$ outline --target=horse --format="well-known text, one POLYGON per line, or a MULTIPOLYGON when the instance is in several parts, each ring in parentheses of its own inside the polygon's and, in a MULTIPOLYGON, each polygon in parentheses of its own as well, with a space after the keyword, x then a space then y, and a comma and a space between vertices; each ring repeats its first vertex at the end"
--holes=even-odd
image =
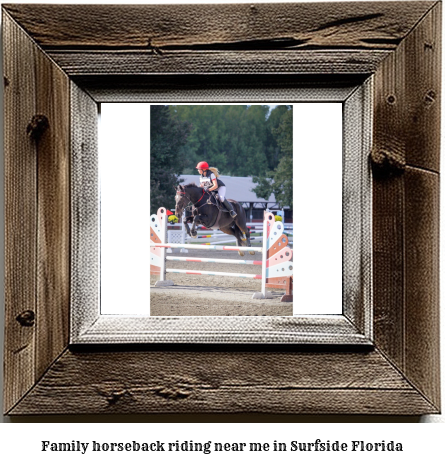
MULTIPOLYGON (((179 219, 182 215, 183 211, 190 202, 193 204, 192 211, 192 215, 186 215, 183 221, 188 235, 193 238, 197 236, 196 225, 200 224, 209 229, 219 229, 223 232, 236 238, 237 246, 240 247, 246 246, 251 248, 250 233, 246 223, 246 215, 244 210, 239 203, 232 199, 228 199, 236 213, 236 217, 232 218, 229 212, 218 202, 213 203, 211 194, 194 183, 185 185, 180 185, 176 186, 175 204, 175 214, 179 219), (188 222, 192 223, 192 230, 188 227, 188 222)), ((244 256, 244 251, 238 251, 240 256, 244 256)), ((254 255, 255 251, 249 251, 250 255, 254 255)))

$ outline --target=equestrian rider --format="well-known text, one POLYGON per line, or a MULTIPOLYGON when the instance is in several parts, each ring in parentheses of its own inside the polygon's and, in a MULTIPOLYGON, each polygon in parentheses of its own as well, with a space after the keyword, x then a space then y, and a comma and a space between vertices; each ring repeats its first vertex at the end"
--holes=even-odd
POLYGON ((232 206, 230 202, 225 198, 226 188, 225 184, 219 179, 219 173, 217 168, 209 167, 208 163, 204 161, 197 163, 196 168, 200 175, 200 186, 208 191, 212 191, 216 190, 221 201, 230 213, 232 218, 236 217, 237 215, 232 206))

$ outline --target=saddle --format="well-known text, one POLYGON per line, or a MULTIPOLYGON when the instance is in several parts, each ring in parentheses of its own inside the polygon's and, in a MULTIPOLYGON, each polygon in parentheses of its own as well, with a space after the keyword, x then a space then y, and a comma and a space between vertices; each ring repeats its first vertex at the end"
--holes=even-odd
MULTIPOLYGON (((218 214, 216 219, 214 223, 205 227, 209 229, 219 229, 219 221, 222 213, 224 212, 228 212, 228 211, 223 205, 219 199, 218 193, 208 192, 210 194, 208 199, 206 203, 210 205, 212 205, 218 208, 218 214)), ((190 210, 193 216, 198 216, 199 212, 198 208, 192 206, 190 210)))
POLYGON ((218 193, 212 192, 207 192, 211 195, 210 196, 207 200, 207 204, 209 204, 217 207, 219 211, 219 215, 222 212, 229 212, 225 206, 222 203, 219 198, 219 197, 218 193))
MULTIPOLYGON (((219 222, 222 213, 230 212, 221 202, 217 193, 209 192, 209 197, 205 203, 214 206, 218 209, 218 214, 216 219, 213 224, 206 225, 206 228, 211 229, 219 229, 219 222)), ((199 216, 199 208, 193 205, 189 205, 185 207, 185 212, 186 216, 199 216)))

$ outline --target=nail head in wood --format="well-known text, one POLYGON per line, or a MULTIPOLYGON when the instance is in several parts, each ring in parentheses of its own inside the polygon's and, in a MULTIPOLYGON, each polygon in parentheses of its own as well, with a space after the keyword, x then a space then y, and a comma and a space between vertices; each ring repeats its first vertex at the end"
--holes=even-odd
POLYGON ((430 105, 434 103, 436 99, 436 92, 433 90, 429 90, 431 91, 428 91, 425 97, 425 103, 426 105, 430 105))

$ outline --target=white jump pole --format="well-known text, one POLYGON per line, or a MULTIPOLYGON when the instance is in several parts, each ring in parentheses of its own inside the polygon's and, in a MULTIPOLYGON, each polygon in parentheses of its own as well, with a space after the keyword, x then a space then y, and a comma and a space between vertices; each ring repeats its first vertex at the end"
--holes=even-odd
MULTIPOLYGON (((199 246, 199 244, 205 245, 224 244, 235 242, 236 242, 236 240, 235 238, 231 240, 230 239, 221 241, 211 242, 204 242, 197 241, 199 246)), ((249 240, 253 241, 258 240, 257 238, 252 238, 249 240)), ((252 250, 252 248, 249 249, 252 250)))
MULTIPOLYGON (((215 250, 238 251, 249 251, 262 252, 264 248, 260 247, 250 247, 244 246, 240 247, 236 246, 207 245, 201 244, 188 244, 187 247, 191 249, 206 250, 215 250)), ((157 248, 181 248, 184 244, 173 244, 165 243, 163 244, 155 244, 154 246, 157 248)))
MULTIPOLYGON (((261 293, 263 298, 267 298, 266 289, 266 273, 267 261, 268 239, 268 225, 267 220, 268 210, 264 211, 263 224, 263 232, 262 236, 263 240, 262 245, 262 275, 263 277, 262 282, 261 293)), ((254 296, 255 298, 255 293, 254 296)))
POLYGON ((185 270, 179 269, 167 269, 166 271, 170 273, 177 273, 197 275, 206 275, 219 276, 234 277, 245 278, 258 279, 262 279, 262 275, 248 274, 241 274, 225 272, 202 271, 185 270))
MULTIPOLYGON (((165 210, 165 213, 161 216, 160 220, 161 228, 161 235, 160 237, 163 242, 167 240, 167 214, 165 210)), ((166 251, 165 249, 161 249, 161 266, 160 264, 161 270, 161 276, 163 276, 165 281, 166 258, 166 254, 165 256, 166 251)))
MULTIPOLYGON (((186 238, 187 234, 186 233, 186 229, 184 221, 182 221, 182 234, 181 238, 182 244, 186 245, 186 238)), ((182 249, 181 247, 180 253, 188 253, 188 250, 183 247, 182 249)), ((182 215, 182 219, 184 220, 186 216, 186 210, 185 208, 182 215)))
POLYGON ((159 208, 157 214, 151 216, 151 224, 150 226, 157 238, 151 241, 150 247, 160 248, 160 254, 155 256, 150 260, 156 259, 156 266, 159 266, 160 270, 160 276, 159 280, 156 284, 156 286, 167 286, 174 285, 173 281, 169 280, 166 280, 166 247, 162 246, 167 242, 167 214, 165 208, 159 208), (158 243, 157 240, 161 240, 161 244, 158 243))
POLYGON ((262 265, 262 261, 250 260, 225 259, 204 258, 189 257, 165 257, 169 261, 177 261, 192 262, 215 263, 229 264, 252 265, 262 265))

